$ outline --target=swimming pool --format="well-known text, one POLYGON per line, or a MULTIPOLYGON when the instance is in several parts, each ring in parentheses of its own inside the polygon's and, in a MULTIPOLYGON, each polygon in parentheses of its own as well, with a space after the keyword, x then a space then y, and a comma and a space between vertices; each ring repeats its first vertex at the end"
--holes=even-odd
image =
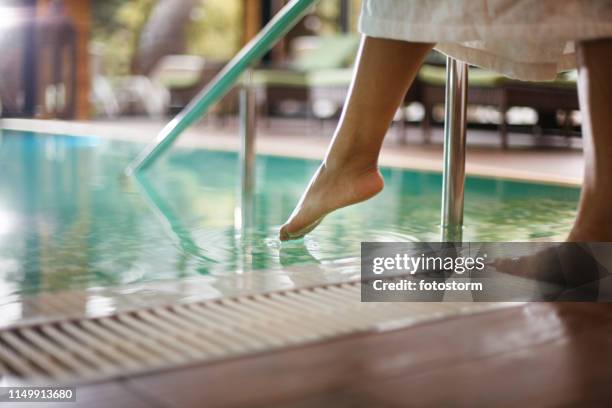
MULTIPOLYGON (((203 276, 211 278, 252 273, 265 275, 296 267, 331 275, 353 277, 359 274, 358 260, 361 241, 439 240, 440 174, 383 168, 387 188, 375 199, 330 215, 318 229, 303 240, 281 244, 277 239, 278 229, 292 209, 317 165, 317 161, 268 156, 258 156, 252 228, 240 228, 235 211, 238 200, 238 163, 236 153, 177 147, 149 170, 141 183, 119 177, 125 166, 141 148, 140 144, 97 138, 50 135, 3 130, 0 140, 0 296, 5 300, 17 295, 64 290, 122 286, 140 282, 168 281, 203 276)), ((562 239, 571 224, 579 194, 576 188, 471 177, 466 181, 465 240, 492 241, 562 239)))

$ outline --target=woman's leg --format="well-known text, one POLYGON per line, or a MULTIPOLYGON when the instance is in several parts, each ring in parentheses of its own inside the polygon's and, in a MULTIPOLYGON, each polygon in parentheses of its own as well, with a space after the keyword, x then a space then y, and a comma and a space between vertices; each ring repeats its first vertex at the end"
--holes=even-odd
POLYGON ((578 48, 579 79, 578 83, 581 109, 583 120, 583 132, 585 167, 585 173, 577 217, 568 239, 570 241, 583 242, 612 241, 612 39, 582 42, 578 48))
POLYGON ((296 239, 311 231, 326 214, 342 207, 366 200, 381 191, 383 187, 383 181, 377 167, 378 158, 384 137, 397 108, 415 77, 425 56, 432 48, 434 44, 412 43, 393 40, 365 37, 360 48, 355 76, 338 126, 323 163, 313 177, 305 192, 285 225, 281 228, 280 235, 281 240, 296 239))

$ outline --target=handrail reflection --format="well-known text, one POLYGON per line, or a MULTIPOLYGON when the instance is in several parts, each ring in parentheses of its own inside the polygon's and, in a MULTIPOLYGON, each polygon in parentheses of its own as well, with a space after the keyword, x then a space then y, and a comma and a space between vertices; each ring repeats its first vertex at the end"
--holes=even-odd
POLYGON ((168 205, 166 201, 157 191, 144 174, 136 174, 133 178, 152 210, 162 222, 168 235, 173 238, 184 253, 195 257, 201 260, 209 262, 217 262, 203 254, 201 249, 193 239, 188 229, 184 227, 180 219, 168 205))

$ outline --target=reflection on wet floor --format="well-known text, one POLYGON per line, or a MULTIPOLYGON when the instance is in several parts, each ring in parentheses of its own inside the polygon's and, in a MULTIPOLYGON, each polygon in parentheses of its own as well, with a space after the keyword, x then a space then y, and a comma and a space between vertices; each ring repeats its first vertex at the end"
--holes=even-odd
MULTIPOLYGON (((135 304, 215 297, 359 277, 360 242, 365 241, 436 241, 439 237, 440 175, 431 173, 384 168, 386 190, 371 201, 333 213, 316 231, 303 240, 282 244, 276 239, 278 229, 292 209, 318 163, 314 161, 265 156, 258 157, 251 218, 245 218, 244 204, 239 195, 237 154, 177 147, 139 180, 122 180, 121 171, 141 146, 132 143, 79 137, 38 135, 25 132, 3 131, 0 158, 0 287, 2 324, 57 309, 101 313, 135 304), (47 294, 52 292, 66 292, 65 302, 47 294)), ((497 241, 562 238, 570 226, 578 197, 578 189, 488 179, 472 178, 466 183, 466 240, 497 241)))

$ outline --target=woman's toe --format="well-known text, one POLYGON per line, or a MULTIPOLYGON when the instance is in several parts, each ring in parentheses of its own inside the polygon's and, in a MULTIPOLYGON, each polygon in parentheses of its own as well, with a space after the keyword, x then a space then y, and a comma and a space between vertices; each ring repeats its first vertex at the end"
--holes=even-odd
POLYGON ((279 232, 279 238, 281 241, 285 241, 290 240, 290 236, 287 229, 288 228, 287 224, 284 224, 281 228, 279 232))

